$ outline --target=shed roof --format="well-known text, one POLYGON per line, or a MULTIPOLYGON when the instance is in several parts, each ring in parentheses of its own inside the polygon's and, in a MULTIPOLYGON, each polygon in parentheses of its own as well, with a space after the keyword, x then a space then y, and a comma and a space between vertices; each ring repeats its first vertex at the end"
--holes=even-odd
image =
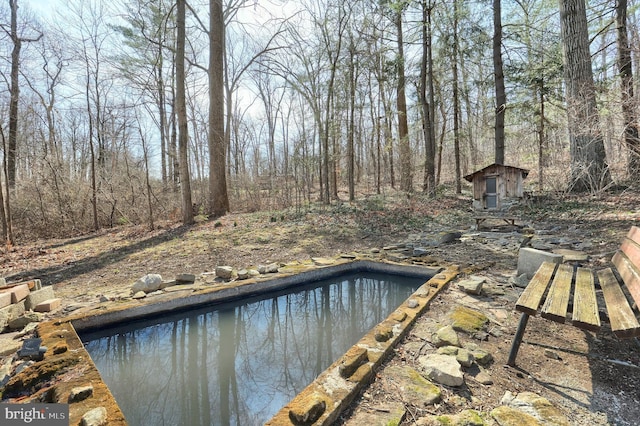
POLYGON ((492 164, 487 166, 466 176, 464 176, 464 179, 470 182, 472 182, 475 175, 482 174, 488 169, 494 167, 502 167, 506 169, 511 169, 521 171, 523 176, 523 179, 527 177, 529 172, 529 170, 516 167, 494 163, 492 164))

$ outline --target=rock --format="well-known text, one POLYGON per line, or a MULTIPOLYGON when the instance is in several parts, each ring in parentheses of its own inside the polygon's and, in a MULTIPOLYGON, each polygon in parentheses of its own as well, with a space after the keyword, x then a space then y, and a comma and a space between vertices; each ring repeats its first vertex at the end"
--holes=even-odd
POLYGON ((32 333, 37 328, 38 324, 38 322, 32 322, 28 324, 20 331, 20 332, 16 334, 15 338, 20 338, 28 335, 32 333))
POLYGON ((438 348, 444 346, 453 346, 460 347, 460 342, 456 332, 455 331, 452 326, 448 325, 439 329, 433 336, 432 343, 438 348))
POLYGON ((196 278, 195 274, 185 273, 181 273, 183 274, 178 274, 175 279, 176 282, 183 283, 194 283, 196 279, 196 278))
POLYGON ((245 269, 242 269, 237 272, 237 276, 238 280, 245 280, 249 278, 249 271, 245 269))
POLYGON ((399 389, 402 389, 402 399, 404 403, 418 407, 432 405, 440 401, 441 397, 441 392, 440 388, 424 377, 416 370, 408 366, 390 366, 385 369, 383 374, 393 378, 399 389))
POLYGON ((7 326, 8 322, 21 316, 25 311, 25 305, 24 300, 20 302, 15 304, 10 305, 0 309, 0 332, 7 326))
POLYGON ((545 261, 560 264, 563 260, 563 256, 551 253, 534 248, 521 248, 519 251, 517 269, 517 275, 527 274, 528 279, 531 279, 540 265, 545 261))
POLYGON ((473 356, 468 350, 465 349, 461 349, 457 352, 456 356, 456 360, 464 367, 471 367, 474 361, 474 357, 473 356))
POLYGON ((35 360, 42 360, 47 349, 46 347, 40 345, 43 339, 37 338, 24 339, 22 347, 17 353, 20 358, 27 358, 35 360))
POLYGON ((476 295, 480 295, 482 292, 483 284, 485 283, 486 279, 482 277, 474 276, 469 277, 469 278, 458 283, 458 288, 459 288, 466 293, 476 295))
POLYGON ((462 237, 462 233, 457 231, 454 231, 450 232, 443 232, 439 234, 438 238, 438 242, 441 244, 445 244, 454 242, 458 240, 462 237))
POLYGON ((437 349, 437 353, 439 354, 453 356, 455 356, 459 353, 457 352, 461 349, 459 347, 451 346, 444 346, 437 349))
POLYGON ((549 349, 545 349, 544 351, 544 355, 548 358, 556 360, 561 360, 561 357, 555 352, 549 349))
POLYGON ((101 303, 105 303, 110 301, 109 297, 105 296, 106 295, 101 295, 99 299, 100 304, 101 303))
POLYGON ((413 256, 419 257, 420 256, 424 256, 429 254, 429 250, 423 247, 417 247, 413 249, 413 256))
POLYGON ((136 281, 132 286, 131 291, 133 294, 137 293, 141 291, 148 293, 161 289, 163 284, 161 275, 157 274, 147 274, 136 281))
POLYGON ((510 392, 506 392, 501 402, 503 405, 493 410, 491 414, 501 426, 540 424, 556 426, 569 426, 569 422, 563 414, 545 398, 531 392, 522 392, 514 397, 510 392), (532 420, 534 422, 528 423, 532 420))
POLYGON ((331 258, 313 257, 311 259, 313 263, 317 266, 327 266, 335 264, 335 260, 331 258))
POLYGON ((304 395, 301 397, 296 399, 290 403, 289 418, 295 424, 311 424, 320 418, 326 409, 326 403, 320 395, 316 394, 312 394, 310 395, 304 395))
POLYGON ((483 426, 487 425, 477 411, 468 409, 462 411, 459 413, 454 415, 448 414, 436 416, 432 415, 420 418, 413 424, 416 426, 443 426, 447 425, 454 426, 483 426))
POLYGON ((355 346, 353 346, 343 357, 339 365, 338 370, 340 375, 344 378, 348 378, 352 376, 360 366, 368 362, 368 353, 367 349, 355 346))
POLYGON ((455 358, 450 356, 437 354, 433 354, 429 355, 418 357, 418 362, 427 377, 436 382, 448 386, 461 386, 464 382, 463 373, 460 365, 455 358))
POLYGON ((275 263, 270 263, 272 264, 264 265, 259 265, 258 267, 258 271, 260 274, 264 274, 277 273, 279 269, 279 266, 275 263))
POLYGON ((475 377, 476 381, 484 385, 489 385, 493 384, 493 380, 491 376, 487 373, 483 371, 480 371, 475 377))
POLYGON ((148 295, 143 291, 137 291, 132 297, 132 298, 137 300, 145 298, 148 295))
POLYGON ((349 424, 360 425, 380 425, 391 426, 401 424, 406 415, 407 411, 403 402, 385 402, 381 404, 377 404, 372 410, 360 410, 354 413, 349 419, 349 424))
POLYGON ((61 306, 62 300, 63 299, 58 298, 54 298, 52 299, 48 299, 37 304, 33 309, 36 312, 51 312, 57 309, 61 306))
POLYGON ((453 322, 453 329, 457 331, 465 332, 469 334, 474 334, 482 329, 489 320, 484 314, 469 308, 463 306, 459 306, 454 309, 454 311, 449 315, 453 322))
POLYGON ((11 295, 11 304, 15 304, 27 298, 30 293, 30 289, 28 284, 21 284, 10 288, 8 291, 11 295))
POLYGON ((10 305, 12 297, 10 293, 6 292, 0 292, 0 309, 10 305))
POLYGON ((392 338, 393 336, 393 331, 391 327, 385 326, 379 326, 376 328, 375 335, 375 340, 379 342, 385 342, 392 338))
POLYGON ((40 322, 43 318, 42 314, 37 313, 33 312, 26 312, 21 316, 9 321, 7 325, 9 329, 14 330, 20 330, 30 323, 40 322))
POLYGON ((419 306, 419 302, 417 300, 413 299, 409 299, 406 303, 409 308, 413 309, 419 306))
POLYGON ((524 273, 511 278, 510 279, 510 283, 517 287, 522 288, 526 288, 529 282, 529 279, 526 273, 524 273))
POLYGON ((11 377, 10 372, 11 374, 12 366, 11 362, 8 362, 8 363, 0 365, 0 388, 2 388, 7 384, 11 377))
POLYGON ((513 408, 505 406, 499 406, 490 412, 491 415, 500 426, 540 426, 540 423, 533 417, 527 414, 513 408))
POLYGON ((85 413, 82 417, 81 422, 81 426, 102 426, 107 424, 107 410, 103 407, 97 407, 85 413))
POLYGON ((223 280, 228 281, 232 279, 233 275, 233 268, 230 266, 217 266, 215 270, 215 276, 223 280))
POLYGON ((488 352, 482 349, 477 348, 475 349, 469 349, 469 350, 475 361, 477 363, 480 365, 485 366, 489 365, 493 360, 494 359, 491 353, 488 352))
POLYGON ((400 253, 394 252, 388 252, 390 253, 386 253, 386 258, 391 261, 400 263, 404 262, 409 258, 405 255, 400 253))
POLYGON ((47 286, 41 289, 30 292, 25 299, 25 309, 30 310, 34 309, 39 303, 55 298, 53 287, 47 286))
POLYGON ((553 249, 552 252, 559 255, 562 255, 564 262, 572 262, 570 261, 579 262, 583 262, 588 261, 589 257, 587 253, 580 251, 568 249, 553 249))
POLYGON ((88 386, 77 387, 73 388, 70 393, 68 400, 69 403, 78 402, 86 399, 91 396, 92 396, 93 392, 93 385, 86 385, 88 386))

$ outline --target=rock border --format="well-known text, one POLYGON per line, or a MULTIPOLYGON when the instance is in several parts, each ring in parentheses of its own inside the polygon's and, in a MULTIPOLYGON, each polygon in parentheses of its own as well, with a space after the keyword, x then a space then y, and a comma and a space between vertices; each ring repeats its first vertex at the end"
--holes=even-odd
POLYGON ((392 351, 418 317, 425 311, 432 298, 450 281, 458 274, 458 267, 437 268, 374 260, 342 258, 329 265, 312 265, 289 269, 282 267, 272 279, 254 278, 229 282, 221 285, 194 288, 191 294, 185 296, 172 293, 158 295, 142 304, 134 299, 118 306, 100 305, 91 311, 41 323, 38 327, 38 335, 42 338, 44 347, 52 348, 44 357, 44 363, 52 356, 56 358, 72 357, 71 364, 83 363, 82 376, 63 382, 62 388, 52 391, 66 403, 74 388, 86 386, 89 373, 93 390, 92 396, 72 404, 70 412, 70 424, 79 423, 87 411, 106 407, 109 424, 126 425, 126 419, 83 345, 77 332, 86 332, 164 313, 189 309, 199 305, 227 302, 268 292, 290 288, 300 284, 324 279, 350 272, 377 272, 423 277, 428 280, 385 320, 375 327, 278 413, 268 424, 329 424, 335 420, 373 376, 375 369, 392 351))

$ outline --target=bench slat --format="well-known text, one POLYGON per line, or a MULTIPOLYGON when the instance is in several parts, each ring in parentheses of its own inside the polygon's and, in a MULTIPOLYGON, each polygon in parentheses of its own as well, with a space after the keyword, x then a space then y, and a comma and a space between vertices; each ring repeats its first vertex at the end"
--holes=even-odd
POLYGON ((629 292, 633 298, 637 306, 640 306, 640 272, 636 265, 640 265, 640 246, 628 239, 625 239, 622 244, 620 249, 623 253, 617 252, 613 257, 612 261, 624 281, 629 292))
POLYGON ((594 277, 592 271, 586 268, 577 268, 574 294, 572 322, 576 327, 592 331, 598 331, 601 326, 594 284, 594 277))
POLYGON ((603 270, 598 271, 598 277, 605 301, 613 333, 619 338, 630 338, 640 335, 640 326, 622 290, 611 269, 608 268, 603 270))
POLYGON ((551 320, 562 323, 566 320, 568 304, 571 292, 571 284, 573 276, 573 266, 561 263, 558 268, 541 312, 542 317, 551 320))
POLYGON ((516 303, 516 310, 535 316, 540 305, 544 294, 551 280, 557 264, 549 262, 543 262, 534 275, 521 295, 516 303))
POLYGON ((629 231, 626 237, 627 238, 637 243, 638 244, 640 244, 640 229, 636 226, 632 226, 629 231))

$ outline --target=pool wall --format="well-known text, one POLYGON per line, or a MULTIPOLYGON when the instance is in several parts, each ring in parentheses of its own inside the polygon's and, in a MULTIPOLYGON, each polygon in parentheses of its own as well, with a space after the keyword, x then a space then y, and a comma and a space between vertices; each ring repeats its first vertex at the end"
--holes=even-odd
POLYGON ((429 303, 438 292, 457 275, 458 269, 455 265, 443 270, 420 266, 404 265, 365 260, 345 261, 336 265, 306 270, 282 268, 273 278, 240 281, 188 290, 188 294, 177 292, 157 295, 142 302, 134 300, 108 306, 100 305, 90 312, 39 324, 38 333, 48 350, 42 363, 51 372, 35 371, 35 375, 46 373, 51 377, 63 370, 65 375, 47 391, 47 402, 67 403, 69 396, 74 388, 90 385, 94 388, 91 397, 70 404, 70 424, 79 424, 88 410, 105 408, 108 425, 127 425, 126 421, 115 399, 103 381, 77 333, 115 325, 178 310, 184 310, 201 305, 221 303, 328 278, 350 272, 377 272, 424 277, 426 282, 386 319, 371 330, 273 417, 267 424, 272 425, 304 424, 327 425, 332 423, 371 379, 375 369, 392 352, 393 348, 414 322, 427 308, 429 303))

